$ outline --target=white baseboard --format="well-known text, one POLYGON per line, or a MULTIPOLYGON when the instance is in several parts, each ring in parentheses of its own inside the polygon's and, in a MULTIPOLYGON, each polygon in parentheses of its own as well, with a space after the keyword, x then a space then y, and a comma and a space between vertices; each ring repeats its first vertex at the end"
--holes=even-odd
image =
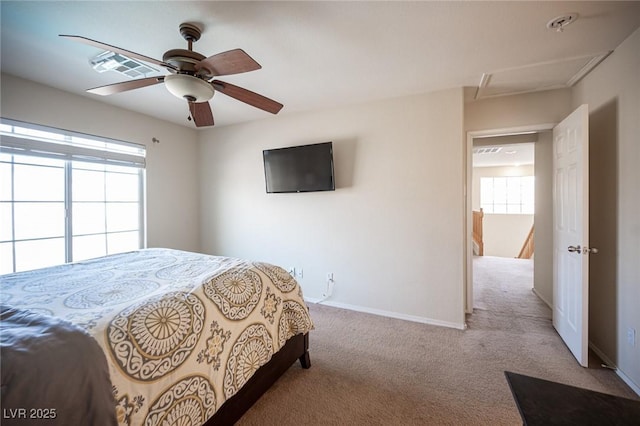
POLYGON ((617 370, 617 368, 614 362, 606 355, 594 344, 590 341, 589 342, 589 348, 595 352, 606 365, 613 368, 617 370))
POLYGON ((354 305, 314 298, 304 297, 304 299, 307 303, 320 304, 333 307, 354 311, 372 314, 387 317, 421 323, 432 325, 458 329, 463 330, 467 328, 465 323, 460 324, 417 316, 382 310, 354 305))
POLYGON ((606 365, 614 369, 616 373, 636 394, 640 396, 640 386, 635 383, 619 369, 613 361, 607 356, 595 345, 590 341, 589 344, 589 348, 595 352, 602 360, 606 365))
POLYGON ((551 309, 553 309, 552 305, 543 297, 540 294, 535 288, 532 288, 533 293, 542 301, 551 309))
POLYGON ((620 370, 616 367, 616 372, 621 379, 639 396, 640 396, 640 386, 636 385, 633 381, 620 370))

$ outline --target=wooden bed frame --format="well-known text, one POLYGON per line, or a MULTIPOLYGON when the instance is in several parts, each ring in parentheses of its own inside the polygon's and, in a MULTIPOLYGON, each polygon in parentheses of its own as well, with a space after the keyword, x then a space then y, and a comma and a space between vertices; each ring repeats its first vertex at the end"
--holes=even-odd
POLYGON ((270 361, 259 369, 255 373, 247 382, 234 396, 227 400, 205 424, 204 426, 232 425, 242 417, 251 407, 277 380, 283 374, 288 370, 297 359, 305 370, 311 367, 308 350, 309 344, 309 338, 308 334, 299 334, 289 339, 281 349, 273 355, 270 361))

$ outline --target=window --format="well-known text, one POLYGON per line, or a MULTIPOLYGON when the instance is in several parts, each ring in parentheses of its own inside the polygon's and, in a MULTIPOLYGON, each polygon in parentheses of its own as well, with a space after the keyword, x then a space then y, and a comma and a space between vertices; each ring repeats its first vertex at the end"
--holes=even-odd
POLYGON ((145 146, 96 137, 3 119, 0 127, 0 273, 15 272, 137 249, 144 246, 144 200, 143 191, 145 146))
POLYGON ((534 214, 534 176, 511 176, 509 177, 482 177, 480 193, 481 199, 481 207, 485 213, 508 214, 534 214))

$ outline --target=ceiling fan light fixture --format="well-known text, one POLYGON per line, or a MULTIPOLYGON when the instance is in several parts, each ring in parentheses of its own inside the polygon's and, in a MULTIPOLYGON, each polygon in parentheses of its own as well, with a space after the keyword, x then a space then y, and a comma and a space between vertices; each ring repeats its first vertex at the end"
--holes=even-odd
POLYGON ((164 81, 166 87, 170 93, 181 99, 186 99, 192 102, 200 103, 209 101, 214 96, 214 89, 210 83, 194 76, 186 74, 172 74, 165 76, 164 81))

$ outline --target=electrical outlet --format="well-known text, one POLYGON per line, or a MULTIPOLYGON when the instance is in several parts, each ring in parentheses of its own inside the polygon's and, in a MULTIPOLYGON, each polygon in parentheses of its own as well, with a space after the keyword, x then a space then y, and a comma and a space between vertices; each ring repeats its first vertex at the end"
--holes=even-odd
POLYGON ((304 275, 303 274, 303 268, 301 267, 296 270, 297 276, 296 274, 297 278, 302 279, 304 275))
POLYGON ((296 272, 295 267, 289 267, 287 272, 293 277, 295 278, 296 274, 296 272))
POLYGON ((627 340, 629 345, 635 347, 636 332, 634 328, 629 327, 627 331, 627 340))

